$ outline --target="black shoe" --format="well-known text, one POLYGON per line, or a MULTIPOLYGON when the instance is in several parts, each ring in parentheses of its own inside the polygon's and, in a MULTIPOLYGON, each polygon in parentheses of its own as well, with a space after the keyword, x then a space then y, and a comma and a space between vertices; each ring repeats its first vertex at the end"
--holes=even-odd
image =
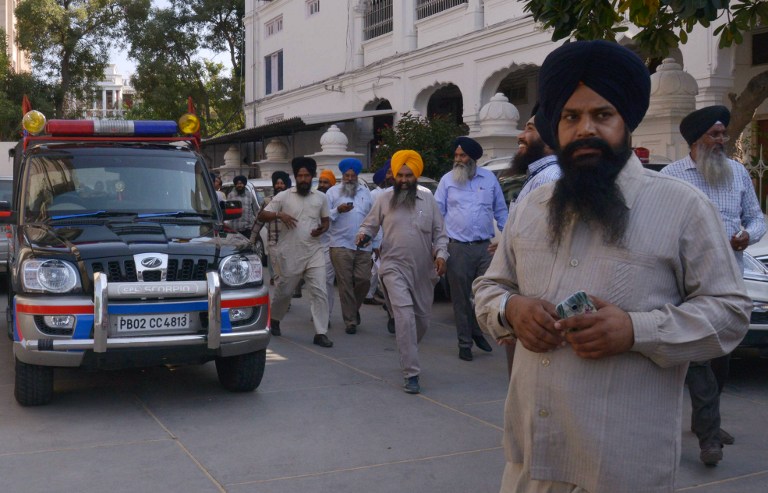
POLYGON ((270 319, 270 326, 271 334, 274 336, 281 336, 280 323, 280 321, 274 319, 270 319))
POLYGON ((350 325, 346 327, 345 332, 348 334, 356 334, 357 330, 355 325, 350 325))
POLYGON ((322 347, 329 348, 333 346, 333 342, 324 334, 318 334, 314 336, 313 343, 314 344, 322 347))
POLYGON ((389 333, 391 334, 395 334, 395 323, 394 318, 390 318, 388 319, 387 328, 389 333))
POLYGON ((473 356, 470 348, 459 348, 459 358, 462 360, 467 361, 471 361, 473 360, 473 356))
POLYGON ((476 346, 483 351, 487 352, 491 352, 492 351, 492 347, 490 345, 482 335, 476 335, 478 336, 473 336, 472 338, 476 346))
POLYGON ((365 298, 363 302, 363 304, 370 305, 382 305, 383 303, 378 300, 374 298, 365 298))
POLYGON ((723 445, 731 445, 735 443, 735 438, 730 434, 721 428, 718 433, 718 438, 723 445))
POLYGON ((358 327, 361 323, 361 318, 360 313, 361 312, 357 311, 356 316, 356 325, 358 325, 358 327))
POLYGON ((404 379, 404 383, 403 388, 406 393, 413 394, 420 394, 419 376, 411 376, 413 377, 408 377, 404 379))
POLYGON ((703 446, 700 453, 700 459, 705 465, 709 467, 713 467, 717 465, 719 461, 723 459, 722 445, 716 443, 703 446))

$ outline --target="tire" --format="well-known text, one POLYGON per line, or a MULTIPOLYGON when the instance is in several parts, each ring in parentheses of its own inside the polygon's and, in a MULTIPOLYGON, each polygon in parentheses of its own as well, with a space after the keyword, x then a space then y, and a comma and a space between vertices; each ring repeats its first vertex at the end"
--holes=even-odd
POLYGON ((223 357, 218 357, 215 362, 218 376, 221 385, 227 390, 234 392, 247 392, 255 390, 259 385, 264 374, 266 358, 266 348, 262 350, 237 356, 223 357))
POLYGON ((53 397, 53 367, 27 364, 16 359, 15 366, 15 389, 14 394, 18 403, 23 406, 37 406, 49 404, 53 397))

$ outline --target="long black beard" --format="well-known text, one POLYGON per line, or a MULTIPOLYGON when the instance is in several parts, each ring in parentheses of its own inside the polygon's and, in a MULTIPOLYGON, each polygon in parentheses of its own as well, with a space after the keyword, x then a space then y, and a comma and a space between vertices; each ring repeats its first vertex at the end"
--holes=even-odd
POLYGON ((533 140, 528 143, 526 151, 523 153, 517 153, 514 157, 509 171, 509 175, 520 175, 527 174, 529 166, 545 156, 545 144, 540 140, 533 140))
POLYGON ((245 195, 245 188, 241 189, 237 189, 237 187, 235 190, 237 194, 237 195, 241 196, 245 195))
POLYGON ((311 187, 311 183, 297 183, 296 186, 297 191, 300 195, 305 196, 309 194, 310 192, 311 187))
POLYGON ((552 238, 556 243, 560 242, 570 224, 578 220, 597 225, 602 231, 605 243, 621 246, 628 222, 629 212, 616 180, 632 152, 627 134, 625 141, 619 148, 614 149, 604 140, 593 137, 572 142, 558 152, 558 161, 563 173, 562 178, 556 182, 550 202, 548 218, 552 238), (602 155, 598 158, 590 156, 574 159, 573 154, 576 150, 586 147, 600 150, 602 155))
POLYGON ((414 208, 417 194, 417 188, 415 184, 411 187, 404 189, 395 184, 390 203, 391 208, 405 207, 412 210, 414 208))

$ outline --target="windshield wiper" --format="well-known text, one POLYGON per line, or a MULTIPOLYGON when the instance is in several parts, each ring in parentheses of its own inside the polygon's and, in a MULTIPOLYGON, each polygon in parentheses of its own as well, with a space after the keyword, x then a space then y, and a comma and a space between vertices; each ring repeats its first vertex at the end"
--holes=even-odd
POLYGON ((212 218, 212 214, 208 213, 204 213, 183 211, 177 211, 173 212, 149 213, 142 214, 138 214, 136 218, 142 219, 160 217, 193 217, 208 218, 212 218))
POLYGON ((111 217, 130 216, 134 216, 137 214, 133 212, 117 212, 101 210, 99 211, 72 214, 51 216, 49 219, 53 221, 54 220, 61 220, 77 218, 106 218, 111 217))

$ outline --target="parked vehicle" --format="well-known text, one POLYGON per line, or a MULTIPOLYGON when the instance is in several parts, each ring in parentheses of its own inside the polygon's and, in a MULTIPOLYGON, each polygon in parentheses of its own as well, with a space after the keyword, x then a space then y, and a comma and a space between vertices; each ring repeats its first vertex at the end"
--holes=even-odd
POLYGON ((199 364, 214 360, 221 385, 231 391, 253 391, 262 380, 270 334, 268 324, 269 291, 262 281, 262 266, 245 237, 223 231, 223 220, 239 218, 240 202, 229 201, 220 207, 202 156, 197 151, 197 138, 176 136, 183 127, 192 136, 195 117, 185 114, 177 128, 176 122, 45 121, 41 113, 33 111, 23 119, 29 134, 18 146, 14 161, 14 203, 0 202, 0 223, 10 224, 13 231, 9 255, 8 334, 13 341, 16 401, 25 406, 47 404, 54 396, 54 367, 112 369, 187 363, 199 364))

